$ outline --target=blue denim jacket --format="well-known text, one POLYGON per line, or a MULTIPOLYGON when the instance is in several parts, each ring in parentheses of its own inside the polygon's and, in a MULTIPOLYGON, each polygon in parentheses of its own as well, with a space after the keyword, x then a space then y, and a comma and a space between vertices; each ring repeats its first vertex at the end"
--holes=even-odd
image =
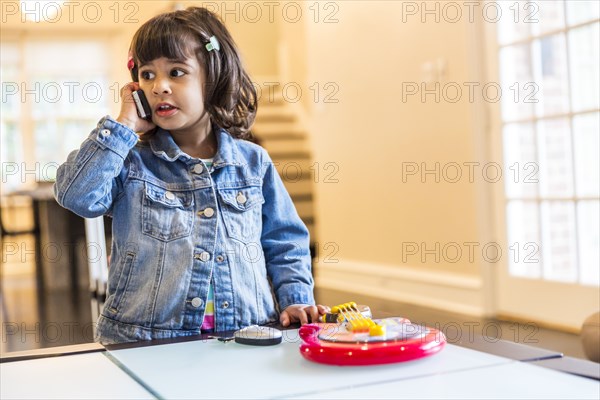
POLYGON ((265 150, 255 144, 234 138, 225 130, 214 127, 219 148, 209 171, 203 162, 182 152, 167 131, 160 130, 148 141, 142 143, 134 132, 107 116, 103 118, 78 150, 74 151, 58 170, 54 191, 58 203, 83 217, 94 217, 106 214, 113 217, 113 236, 107 298, 97 326, 97 340, 108 343, 176 337, 200 333, 210 281, 214 283, 215 331, 238 329, 249 325, 267 323, 278 319, 278 311, 292 304, 314 304, 308 231, 302 222, 273 164, 265 150))

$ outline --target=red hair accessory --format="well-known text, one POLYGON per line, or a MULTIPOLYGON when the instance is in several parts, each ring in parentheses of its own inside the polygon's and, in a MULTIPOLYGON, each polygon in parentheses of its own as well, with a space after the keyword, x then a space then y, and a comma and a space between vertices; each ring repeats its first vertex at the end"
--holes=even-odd
POLYGON ((134 68, 135 64, 134 60, 133 59, 133 55, 131 49, 128 54, 128 58, 127 67, 130 71, 131 70, 134 68))

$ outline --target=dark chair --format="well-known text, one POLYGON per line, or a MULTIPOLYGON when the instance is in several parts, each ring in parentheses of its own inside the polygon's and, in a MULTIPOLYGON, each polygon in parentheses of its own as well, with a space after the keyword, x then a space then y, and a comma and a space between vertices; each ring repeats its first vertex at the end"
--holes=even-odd
MULTIPOLYGON (((6 227, 3 220, 2 202, 0 200, 0 242, 3 243, 2 248, 2 254, 0 258, 0 303, 2 303, 2 312, 7 320, 8 318, 8 313, 5 299, 1 296, 4 292, 3 288, 4 278, 4 268, 3 268, 5 256, 4 252, 6 249, 5 242, 6 238, 25 235, 33 235, 36 249, 35 252, 35 258, 36 266, 39 261, 39 238, 40 230, 37 223, 38 219, 36 214, 38 211, 36 207, 32 204, 33 220, 32 227, 25 229, 18 229, 14 230, 6 227)), ((38 282, 38 289, 42 283, 41 280, 41 275, 36 274, 37 284, 38 282)), ((8 196, 7 199, 12 198, 8 196)))
MULTIPOLYGON (((7 236, 13 236, 30 234, 37 235, 39 234, 39 228, 36 223, 36 219, 34 215, 33 224, 31 228, 26 229, 16 230, 7 229, 3 222, 2 215, 2 204, 0 201, 0 229, 1 239, 3 239, 7 236)), ((33 210, 34 214, 36 211, 34 208, 33 210)), ((9 198, 11 197, 6 197, 9 198)))

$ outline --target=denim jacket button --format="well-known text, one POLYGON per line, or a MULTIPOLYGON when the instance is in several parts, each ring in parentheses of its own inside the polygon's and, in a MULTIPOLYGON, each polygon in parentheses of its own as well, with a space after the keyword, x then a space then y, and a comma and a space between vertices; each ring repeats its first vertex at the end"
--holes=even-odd
POLYGON ((204 301, 200 298, 198 297, 192 299, 191 304, 193 307, 198 308, 198 307, 202 306, 203 302, 204 301))
POLYGON ((213 209, 209 207, 210 208, 206 208, 203 213, 204 215, 205 216, 209 218, 213 216, 214 215, 214 211, 213 209))
POLYGON ((193 172, 197 174, 201 174, 203 170, 203 165, 201 164, 196 164, 193 168, 193 172))
POLYGON ((165 197, 169 200, 173 200, 175 199, 175 195, 172 192, 168 191, 165 193, 165 197))
POLYGON ((239 192, 236 198, 236 200, 239 204, 243 204, 246 203, 247 199, 245 195, 241 192, 239 192))
POLYGON ((210 259, 210 253, 206 252, 202 252, 200 255, 200 260, 205 261, 211 260, 210 259))
POLYGON ((229 303, 227 301, 223 301, 225 302, 222 302, 222 308, 227 308, 229 307, 229 303))
POLYGON ((109 129, 102 129, 100 133, 102 137, 106 137, 110 136, 111 132, 109 129))
POLYGON ((224 257, 222 255, 218 255, 216 258, 217 263, 218 262, 222 262, 224 261, 224 257))

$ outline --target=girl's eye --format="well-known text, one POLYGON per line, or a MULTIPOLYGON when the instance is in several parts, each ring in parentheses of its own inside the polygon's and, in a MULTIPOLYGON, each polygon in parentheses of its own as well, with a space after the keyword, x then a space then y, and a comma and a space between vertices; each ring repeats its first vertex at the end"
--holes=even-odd
POLYGON ((176 69, 175 69, 171 71, 171 76, 174 77, 180 77, 184 75, 185 74, 182 70, 176 69))
POLYGON ((145 80, 151 79, 155 76, 154 75, 152 72, 148 71, 143 71, 141 72, 140 73, 140 77, 145 80))

